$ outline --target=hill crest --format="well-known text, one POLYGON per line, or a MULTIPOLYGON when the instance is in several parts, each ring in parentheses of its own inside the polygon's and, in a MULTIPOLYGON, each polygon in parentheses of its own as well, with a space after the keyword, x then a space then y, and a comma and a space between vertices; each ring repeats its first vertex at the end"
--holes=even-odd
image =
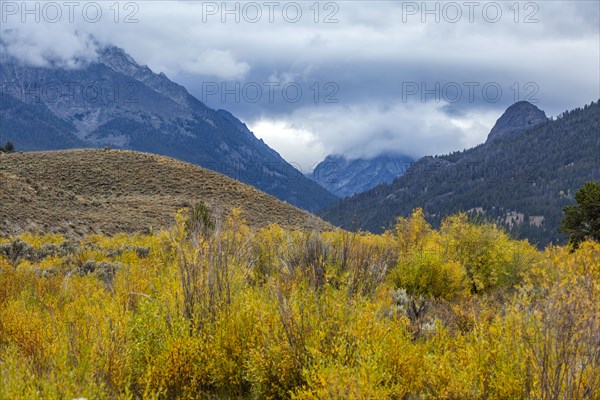
POLYGON ((75 235, 94 233, 142 232, 169 226, 173 223, 175 211, 201 201, 217 212, 226 213, 235 207, 240 207, 250 227, 258 228, 274 223, 293 229, 330 229, 330 225, 308 213, 238 181, 198 166, 163 156, 125 150, 82 149, 77 150, 0 154, 0 213, 3 217, 0 223, 0 236, 35 230, 75 235))

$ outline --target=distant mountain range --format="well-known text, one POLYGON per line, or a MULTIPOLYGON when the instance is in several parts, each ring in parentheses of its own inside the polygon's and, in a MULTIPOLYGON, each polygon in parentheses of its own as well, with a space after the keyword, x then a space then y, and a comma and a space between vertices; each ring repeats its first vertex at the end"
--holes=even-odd
POLYGON ((415 161, 410 157, 399 155, 382 155, 368 159, 364 158, 350 159, 340 155, 329 155, 321 162, 316 166, 312 173, 307 176, 324 187, 329 191, 342 198, 366 191, 382 183, 390 183, 396 178, 404 174, 415 161))
POLYGON ((122 49, 111 46, 99 50, 97 59, 77 69, 27 66, 3 53, 0 68, 1 99, 0 104, 0 142, 12 141, 17 151, 49 150, 107 146, 118 149, 129 149, 169 156, 205 167, 252 185, 289 203, 311 211, 327 206, 336 200, 335 196, 303 175, 252 133, 243 123, 227 111, 211 109, 194 97, 183 87, 171 81, 163 74, 156 74, 146 66, 140 66, 122 49))
POLYGON ((565 237, 557 231, 563 216, 562 207, 574 203, 574 193, 585 181, 600 181, 600 106, 598 102, 564 113, 555 120, 548 120, 543 112, 528 102, 519 102, 508 108, 492 129, 486 143, 471 149, 442 156, 425 157, 416 162, 405 174, 389 184, 380 185, 366 192, 341 200, 320 212, 321 216, 335 225, 350 229, 361 229, 378 232, 392 226, 397 216, 407 216, 414 208, 423 207, 429 221, 437 226, 445 216, 464 210, 474 216, 496 222, 512 232, 516 237, 525 238, 541 246, 551 243, 564 243, 565 237))

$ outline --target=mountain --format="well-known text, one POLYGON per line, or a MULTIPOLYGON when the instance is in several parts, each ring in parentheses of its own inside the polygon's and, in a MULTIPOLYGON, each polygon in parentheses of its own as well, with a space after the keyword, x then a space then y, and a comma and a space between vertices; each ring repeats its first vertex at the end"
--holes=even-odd
POLYGON ((546 122, 548 118, 547 118, 545 113, 534 105, 526 101, 520 101, 510 106, 500 118, 499 118, 489 134, 486 142, 489 142, 499 137, 546 122))
POLYGON ((393 155, 383 155, 370 159, 358 158, 360 159, 348 159, 343 156, 337 155, 330 155, 317 165, 312 173, 307 176, 324 187, 329 191, 342 198, 366 191, 382 183, 390 183, 396 178, 404 174, 414 161, 413 159, 407 156, 393 155))
POLYGON ((330 225, 310 214, 238 181, 212 171, 167 157, 130 151, 88 149, 76 150, 0 154, 0 237, 28 231, 57 232, 69 235, 81 235, 92 233, 144 232, 151 228, 169 227, 174 221, 175 211, 202 201, 214 210, 225 214, 235 207, 241 208, 249 226, 257 228, 273 223, 292 229, 331 229, 330 225))
POLYGON ((333 202, 336 197, 314 182, 304 176, 261 140, 257 139, 242 122, 224 110, 214 111, 194 97, 183 87, 171 81, 163 74, 156 74, 146 66, 140 66, 122 49, 110 46, 99 49, 96 60, 83 64, 79 68, 37 67, 24 65, 3 52, 0 68, 0 83, 2 87, 0 106, 0 141, 12 141, 18 151, 27 151, 109 146, 113 148, 135 150, 170 156, 211 169, 252 185, 289 203, 308 210, 316 210, 333 202))
POLYGON ((29 104, 23 102, 12 96, 1 93, 0 98, 0 142, 2 146, 8 139, 19 146, 16 150, 27 150, 40 149, 55 150, 63 148, 76 148, 89 147, 89 144, 75 135, 76 129, 72 124, 57 117, 42 103, 33 102, 29 104))
MULTIPOLYGON (((335 225, 350 229, 363 229, 378 232, 392 226, 397 216, 408 216, 416 207, 422 207, 431 223, 438 226, 445 216, 461 211, 466 211, 479 218, 493 221, 511 231, 514 236, 527 239, 541 246, 551 243, 565 243, 565 237, 557 231, 563 216, 562 208, 566 205, 574 204, 574 194, 585 181, 600 181, 600 106, 598 101, 565 113, 555 120, 548 120, 530 126, 528 119, 516 118, 523 106, 509 108, 496 125, 496 132, 505 132, 472 149, 443 156, 425 157, 416 162, 405 174, 391 183, 380 185, 368 191, 340 201, 318 213, 335 225), (504 121, 516 121, 509 130, 511 134, 506 134, 504 121)), ((533 105, 527 105, 528 110, 533 110, 533 105)))

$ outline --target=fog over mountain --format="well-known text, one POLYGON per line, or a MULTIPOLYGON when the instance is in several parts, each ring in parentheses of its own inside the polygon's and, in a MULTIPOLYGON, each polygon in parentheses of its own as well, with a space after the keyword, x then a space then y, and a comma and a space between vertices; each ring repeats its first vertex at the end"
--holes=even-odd
POLYGON ((463 211, 480 220, 492 221, 519 238, 526 238, 543 248, 550 243, 564 243, 566 238, 559 232, 564 206, 573 204, 575 193, 586 181, 600 181, 600 102, 596 101, 566 112, 556 119, 547 119, 544 112, 531 103, 520 102, 508 107, 492 128, 487 142, 467 150, 434 157, 423 157, 412 165, 406 173, 389 184, 381 184, 370 190, 339 201, 321 211, 320 215, 336 225, 349 229, 360 229, 378 232, 394 226, 397 216, 408 216, 415 208, 422 208, 430 222, 438 226, 446 217, 463 211))
POLYGON ((271 9, 260 2, 253 8, 244 3, 228 3, 229 14, 221 2, 151 2, 97 3, 102 9, 101 16, 95 19, 92 6, 84 18, 82 4, 73 9, 73 18, 60 2, 61 17, 51 21, 50 9, 35 22, 35 15, 25 15, 20 3, 15 2, 16 9, 3 9, 2 34, 6 51, 35 65, 60 64, 75 68, 81 61, 97 57, 88 35, 92 34, 101 44, 114 44, 127 50, 135 60, 185 86, 189 92, 212 109, 226 109, 245 122, 254 133, 305 173, 331 153, 353 158, 373 158, 394 148, 415 159, 428 154, 442 154, 483 143, 498 115, 512 104, 523 99, 544 109, 550 117, 599 97, 600 43, 598 32, 600 10, 597 1, 592 1, 512 2, 482 2, 470 8, 462 3, 366 1, 320 3, 316 9, 312 3, 298 3, 300 14, 292 3, 281 3, 271 9))
POLYGON ((315 167, 312 173, 307 176, 341 198, 366 191, 382 183, 391 183, 394 179, 399 177, 405 173, 415 161, 411 158, 406 156, 396 155, 383 155, 369 159, 348 159, 343 156, 335 155, 329 155, 315 167))

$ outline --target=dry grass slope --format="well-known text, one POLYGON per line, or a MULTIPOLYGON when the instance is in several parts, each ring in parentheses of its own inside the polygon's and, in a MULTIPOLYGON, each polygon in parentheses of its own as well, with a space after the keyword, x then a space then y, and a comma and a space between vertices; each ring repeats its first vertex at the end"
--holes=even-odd
POLYGON ((170 226, 174 221, 175 210, 203 201, 214 210, 225 213, 235 207, 241 208, 249 226, 259 228, 273 223, 292 229, 330 229, 330 225, 314 216, 240 182, 206 169, 170 158, 140 152, 95 149, 91 150, 78 150, 0 154, 0 235, 9 235, 29 231, 53 232, 76 236, 92 233, 114 234, 118 232, 140 232, 170 226))

